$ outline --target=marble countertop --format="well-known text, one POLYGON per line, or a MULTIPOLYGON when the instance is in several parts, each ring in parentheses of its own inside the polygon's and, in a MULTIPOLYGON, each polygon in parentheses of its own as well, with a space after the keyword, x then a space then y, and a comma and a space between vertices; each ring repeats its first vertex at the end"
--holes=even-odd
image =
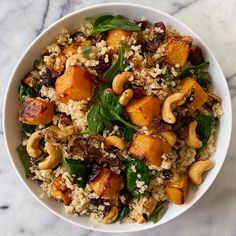
MULTIPOLYGON (((1 73, 0 86, 0 198, 0 236, 23 235, 45 235, 62 235, 99 236, 104 234, 82 229, 64 221, 55 216, 39 204, 23 185, 17 176, 10 162, 4 145, 2 123, 2 109, 5 90, 11 73, 21 55, 31 42, 48 26, 63 16, 75 10, 94 4, 112 2, 108 0, 43 0, 39 1, 33 0, 0 0, 0 69, 1 73)), ((192 28, 209 46, 217 58, 222 67, 230 88, 233 107, 233 113, 235 122, 236 104, 236 68, 235 64, 236 52, 236 0, 225 1, 219 0, 171 0, 167 1, 147 0, 124 0, 116 2, 130 2, 143 4, 157 8, 179 19, 192 28)), ((233 143, 236 138, 236 126, 234 123, 231 143, 226 160, 221 171, 213 185, 197 204, 181 216, 172 221, 157 228, 135 234, 143 236, 148 235, 183 236, 187 235, 230 236, 236 235, 236 185, 232 180, 236 179, 236 161, 235 157, 236 149, 233 143)), ((122 234, 126 235, 135 235, 133 234, 122 234)))

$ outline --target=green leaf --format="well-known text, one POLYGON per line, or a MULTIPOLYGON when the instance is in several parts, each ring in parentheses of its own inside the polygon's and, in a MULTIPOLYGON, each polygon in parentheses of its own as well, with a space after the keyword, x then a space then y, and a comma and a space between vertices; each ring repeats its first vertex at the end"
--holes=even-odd
POLYGON ((91 53, 92 52, 91 47, 90 45, 83 45, 82 48, 83 54, 85 57, 89 57, 89 56, 91 53))
POLYGON ((148 168, 144 162, 140 160, 136 160, 133 159, 129 160, 128 161, 127 169, 126 172, 126 186, 128 190, 133 196, 134 197, 138 197, 144 194, 142 193, 144 192, 140 192, 140 187, 137 187, 137 182, 138 182, 142 181, 145 185, 149 185, 150 181, 148 170, 148 168))
POLYGON ((25 101, 23 100, 27 97, 35 97, 36 95, 33 89, 33 88, 27 86, 21 85, 19 89, 19 97, 21 101, 25 101))
POLYGON ((134 129, 129 127, 124 126, 120 127, 120 129, 121 133, 124 138, 125 141, 129 142, 131 141, 134 134, 134 133, 138 132, 134 129))
POLYGON ((107 70, 103 77, 103 80, 106 81, 112 81, 116 75, 124 71, 124 70, 128 65, 126 61, 124 60, 125 46, 123 45, 122 44, 119 48, 119 53, 117 61, 107 70))
POLYGON ((165 201, 158 205, 152 214, 149 220, 155 223, 159 221, 163 216, 166 212, 168 208, 167 203, 167 201, 165 201))
POLYGON ((98 34, 106 31, 112 29, 122 29, 130 31, 139 31, 141 30, 139 26, 137 24, 122 16, 116 15, 118 16, 104 15, 106 16, 102 16, 97 19, 94 24, 93 27, 91 34, 98 34))
POLYGON ((21 129, 22 129, 23 136, 26 138, 27 138, 33 133, 34 133, 37 128, 37 126, 35 125, 30 125, 22 123, 21 129))
POLYGON ((88 175, 88 171, 86 166, 83 162, 79 160, 75 160, 71 159, 63 158, 63 164, 66 169, 73 179, 77 184, 80 187, 85 187, 88 175))
POLYGON ((209 79, 209 75, 207 71, 200 71, 196 76, 196 80, 201 87, 206 88, 207 88, 207 86, 211 83, 209 79))
POLYGON ((113 94, 106 90, 104 90, 101 94, 96 100, 95 103, 89 112, 87 116, 89 132, 93 134, 99 133, 112 127, 112 121, 119 121, 130 128, 137 129, 137 127, 131 124, 125 120, 121 117, 123 114, 123 108, 119 102, 118 98, 113 94))
POLYGON ((22 145, 21 145, 16 148, 18 149, 16 149, 19 155, 20 159, 25 171, 26 178, 29 178, 31 173, 30 169, 32 165, 31 163, 31 159, 26 150, 26 146, 22 145))
POLYGON ((120 212, 118 217, 116 221, 120 223, 122 223, 123 219, 127 216, 129 212, 129 208, 127 207, 123 207, 120 212))
POLYGON ((188 76, 193 76, 197 71, 202 69, 209 65, 209 62, 203 62, 203 63, 196 66, 189 67, 185 69, 181 72, 179 74, 177 77, 178 80, 181 80, 188 76))
POLYGON ((215 120, 213 116, 207 115, 197 115, 196 118, 197 123, 197 127, 196 129, 197 133, 200 137, 201 142, 202 140, 202 145, 201 149, 206 145, 208 141, 211 134, 212 130, 215 126, 215 120))

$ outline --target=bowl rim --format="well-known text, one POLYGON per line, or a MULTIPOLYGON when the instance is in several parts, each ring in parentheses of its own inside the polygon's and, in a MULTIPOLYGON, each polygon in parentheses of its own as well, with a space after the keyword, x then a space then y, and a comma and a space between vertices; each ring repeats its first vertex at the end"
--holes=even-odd
POLYGON ((156 8, 134 3, 121 3, 111 2, 107 3, 97 4, 79 9, 72 12, 59 19, 52 24, 51 24, 39 34, 25 50, 19 59, 10 76, 4 98, 3 107, 3 133, 6 149, 12 165, 14 168, 18 176, 23 184, 39 203, 41 204, 52 213, 62 219, 68 222, 85 229, 99 232, 116 233, 122 233, 137 232, 153 228, 159 226, 163 224, 171 221, 177 217, 188 211, 197 201, 199 201, 212 185, 219 173, 226 158, 231 138, 232 128, 232 107, 231 98, 228 85, 226 79, 220 66, 216 58, 210 49, 204 41, 188 26, 183 23, 179 20, 172 16, 156 8), (190 205, 181 213, 169 219, 158 224, 149 224, 141 229, 137 229, 133 228, 119 231, 119 232, 108 229, 93 228, 71 220, 58 213, 44 203, 31 189, 28 185, 25 179, 22 177, 13 161, 13 158, 10 152, 6 131, 6 127, 7 111, 6 102, 9 95, 10 87, 11 84, 16 71, 24 57, 35 43, 37 43, 44 35, 48 31, 58 24, 62 22, 66 19, 85 11, 100 8, 108 6, 111 7, 126 7, 124 6, 140 8, 144 9, 148 11, 155 11, 176 22, 182 27, 186 29, 197 38, 206 49, 211 58, 213 58, 215 63, 215 67, 219 70, 220 76, 224 78, 226 85, 226 99, 230 108, 227 112, 229 115, 229 121, 228 119, 230 130, 229 135, 228 135, 225 147, 225 154, 221 163, 215 175, 211 180, 209 185, 203 193, 198 197, 192 200, 190 205))

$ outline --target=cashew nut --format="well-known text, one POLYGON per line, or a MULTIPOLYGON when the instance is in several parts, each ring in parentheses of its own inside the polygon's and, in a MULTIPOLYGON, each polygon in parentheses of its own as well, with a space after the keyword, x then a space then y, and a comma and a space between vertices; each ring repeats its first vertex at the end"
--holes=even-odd
POLYGON ((160 134, 167 142, 170 146, 174 146, 176 142, 177 138, 174 132, 170 131, 164 131, 160 132, 160 134))
POLYGON ((108 147, 111 146, 113 146, 121 150, 124 150, 126 148, 125 141, 119 137, 114 135, 110 136, 109 136, 105 138, 105 142, 108 147))
POLYGON ((40 139, 43 137, 43 132, 41 131, 37 131, 33 133, 28 140, 26 148, 26 150, 30 157, 37 157, 41 155, 42 151, 39 146, 40 139))
POLYGON ((61 159, 61 153, 57 148, 56 146, 51 143, 47 142, 45 144, 45 148, 48 154, 48 156, 42 161, 38 165, 40 169, 52 169, 56 167, 59 163, 61 159))
POLYGON ((106 215, 103 219, 103 223, 108 224, 109 224, 115 221, 118 216, 118 212, 119 212, 117 207, 116 206, 112 206, 110 211, 109 211, 108 215, 106 215))
POLYGON ((119 95, 120 94, 123 92, 123 87, 126 82, 128 82, 128 81, 133 75, 133 73, 126 71, 125 71, 120 74, 116 75, 114 79, 113 80, 112 84, 112 88, 115 93, 119 95))
POLYGON ((166 98, 163 104, 162 111, 162 118, 166 123, 173 124, 176 122, 176 118, 174 114, 173 115, 173 110, 178 106, 182 105, 185 101, 186 99, 183 93, 178 92, 171 95, 166 98))
POLYGON ((119 101, 122 106, 126 106, 129 102, 132 97, 133 97, 133 91, 130 89, 126 89, 128 90, 125 90, 122 94, 119 99, 119 101))
POLYGON ((187 137, 185 139, 186 144, 191 147, 197 149, 201 147, 202 145, 202 144, 201 140, 199 140, 196 133, 197 121, 194 121, 189 124, 187 137))
POLYGON ((191 180, 194 184, 199 185, 202 183, 202 174, 213 167, 214 166, 214 162, 210 160, 200 160, 202 161, 198 161, 192 164, 189 169, 189 173, 188 173, 191 180))

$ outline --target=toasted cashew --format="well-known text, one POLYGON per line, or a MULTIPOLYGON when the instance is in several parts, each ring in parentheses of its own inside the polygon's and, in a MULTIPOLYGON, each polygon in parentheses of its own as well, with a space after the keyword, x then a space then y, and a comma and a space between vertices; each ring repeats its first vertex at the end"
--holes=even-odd
POLYGON ((203 161, 198 161, 194 163, 190 166, 189 173, 188 173, 191 180, 194 184, 199 185, 202 183, 202 174, 213 167, 214 166, 214 162, 210 160, 201 160, 203 161))
POLYGON ((135 219, 138 223, 142 223, 146 222, 146 219, 147 218, 149 218, 155 209, 155 208, 157 204, 157 200, 155 198, 151 197, 147 198, 148 197, 144 197, 141 201, 140 203, 142 208, 143 206, 144 210, 144 213, 145 211, 146 218, 143 216, 144 215, 139 213, 135 215, 135 219))
POLYGON ((26 150, 30 157, 37 157, 41 155, 42 151, 39 146, 39 143, 41 139, 43 136, 43 132, 41 131, 37 131, 33 133, 30 137, 27 143, 26 150))
POLYGON ((118 208, 116 206, 112 206, 110 211, 109 211, 108 215, 106 215, 103 219, 103 223, 108 224, 109 224, 115 221, 118 216, 118 208))
POLYGON ((170 131, 164 131, 160 132, 160 134, 165 140, 166 138, 167 143, 171 146, 174 146, 176 142, 177 138, 174 132, 170 131))
POLYGON ((133 93, 132 89, 129 89, 125 90, 122 94, 119 99, 119 101, 122 106, 126 106, 129 102, 132 97, 133 97, 133 93))
POLYGON ((178 92, 171 95, 166 98, 163 104, 162 111, 162 118, 166 123, 173 124, 176 122, 176 118, 174 114, 173 115, 173 111, 176 107, 181 105, 184 104, 184 103, 186 99, 183 93, 178 92))
POLYGON ((201 147, 202 145, 202 144, 201 140, 199 140, 196 133, 197 121, 194 121, 189 124, 187 137, 185 139, 186 144, 191 147, 197 149, 201 147))
POLYGON ((45 148, 48 154, 48 156, 42 161, 38 165, 40 169, 52 169, 56 167, 59 163, 61 159, 61 153, 57 148, 56 146, 48 142, 45 143, 45 148))
POLYGON ((129 81, 128 80, 133 76, 133 73, 126 71, 125 71, 120 74, 116 75, 114 79, 113 80, 112 84, 112 88, 115 93, 119 95, 120 94, 123 92, 123 88, 125 83, 129 81))
POLYGON ((125 141, 119 137, 114 135, 110 136, 109 136, 105 138, 105 143, 109 148, 109 146, 113 146, 121 150, 124 150, 126 148, 125 141))

